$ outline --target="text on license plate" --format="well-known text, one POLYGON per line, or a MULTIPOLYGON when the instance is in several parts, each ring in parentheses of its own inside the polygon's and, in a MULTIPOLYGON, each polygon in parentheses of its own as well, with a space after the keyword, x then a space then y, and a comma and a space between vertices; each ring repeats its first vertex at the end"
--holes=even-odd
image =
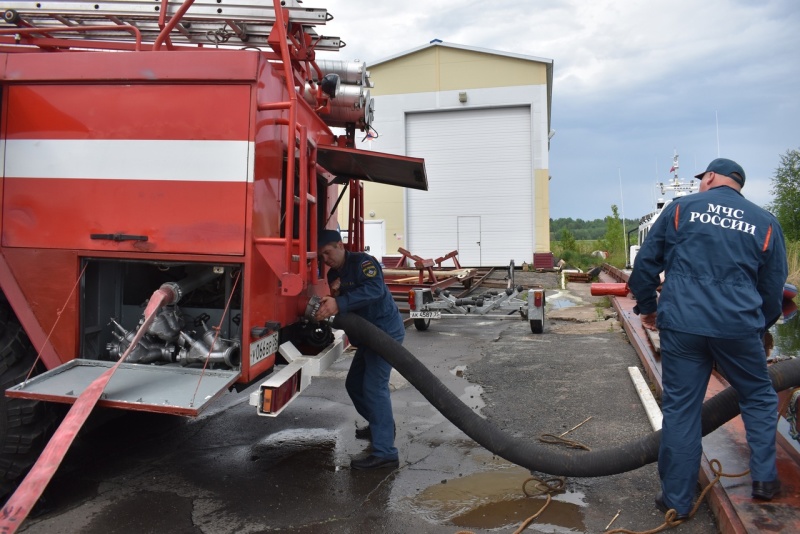
POLYGON ((250 344, 250 365, 253 366, 258 362, 278 351, 279 345, 279 336, 278 332, 273 332, 273 333, 250 344))
POLYGON ((410 317, 413 319, 419 318, 436 319, 441 319, 441 311, 410 311, 410 317))

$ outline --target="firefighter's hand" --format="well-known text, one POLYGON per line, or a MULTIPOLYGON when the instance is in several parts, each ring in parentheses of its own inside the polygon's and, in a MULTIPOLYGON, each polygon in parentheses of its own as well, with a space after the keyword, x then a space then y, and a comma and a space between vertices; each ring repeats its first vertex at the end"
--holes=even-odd
POLYGON ((654 331, 657 330, 656 325, 656 316, 657 316, 656 312, 652 312, 654 313, 640 315, 640 319, 643 327, 646 329, 654 331))
POLYGON ((315 316, 316 321, 321 321, 330 317, 337 314, 339 310, 335 298, 328 296, 322 298, 319 308, 315 316))

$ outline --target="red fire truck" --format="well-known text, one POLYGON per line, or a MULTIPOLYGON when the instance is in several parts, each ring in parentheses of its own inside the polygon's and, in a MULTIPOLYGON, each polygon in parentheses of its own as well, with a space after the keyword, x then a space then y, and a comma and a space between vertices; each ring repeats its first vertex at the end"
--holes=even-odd
POLYGON ((356 132, 370 132, 373 110, 368 73, 364 63, 317 59, 318 52, 338 51, 345 43, 314 30, 333 18, 325 9, 302 7, 300 1, 108 1, 98 2, 4 2, 0 34, 0 159, 0 373, 6 396, 0 400, 0 470, 5 494, 33 463, 58 422, 58 405, 73 404, 92 381, 128 354, 104 389, 99 406, 193 416, 222 392, 265 381, 251 400, 260 414, 275 415, 332 360, 341 341, 327 327, 302 320, 311 298, 328 292, 316 250, 316 237, 321 228, 337 228, 339 206, 347 207, 349 248, 363 249, 363 180, 426 190, 427 182, 423 160, 355 149, 356 132), (148 298, 163 286, 176 297, 160 311, 141 338, 135 339, 148 298))

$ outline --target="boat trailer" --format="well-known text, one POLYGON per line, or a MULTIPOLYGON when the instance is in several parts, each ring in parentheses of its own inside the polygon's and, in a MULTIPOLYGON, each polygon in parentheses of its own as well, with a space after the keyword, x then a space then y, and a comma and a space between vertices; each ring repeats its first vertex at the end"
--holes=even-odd
POLYGON ((532 288, 525 290, 520 285, 503 291, 490 291, 474 297, 464 298, 456 298, 447 290, 424 288, 416 288, 409 290, 409 313, 416 329, 422 331, 427 330, 432 319, 475 317, 490 317, 494 319, 513 319, 518 312, 522 319, 529 321, 532 333, 539 334, 543 333, 545 298, 545 290, 541 287, 532 288))
POLYGON ((394 297, 405 295, 410 287, 426 287, 432 289, 443 289, 459 283, 467 288, 471 287, 477 270, 473 268, 462 268, 458 260, 458 251, 454 250, 436 259, 427 259, 413 254, 400 246, 398 250, 400 256, 392 262, 387 262, 383 270, 384 280, 390 291, 394 297), (455 267, 446 267, 442 264, 451 259, 455 267), (407 266, 410 262, 412 267, 407 266))

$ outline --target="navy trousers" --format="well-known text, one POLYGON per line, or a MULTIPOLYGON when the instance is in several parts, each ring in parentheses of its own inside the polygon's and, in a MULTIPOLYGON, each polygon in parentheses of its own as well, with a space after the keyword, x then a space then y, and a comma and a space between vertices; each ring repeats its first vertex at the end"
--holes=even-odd
POLYGON ((691 510, 697 484, 702 452, 701 433, 701 409, 714 361, 738 394, 740 408, 751 453, 750 460, 751 477, 753 481, 771 481, 777 478, 776 455, 776 436, 778 399, 769 379, 762 340, 756 335, 742 339, 725 339, 708 337, 662 329, 660 333, 662 364, 662 401, 663 423, 658 465, 664 501, 679 514, 688 514, 691 510))
POLYGON ((398 459, 398 452, 394 445, 394 437, 395 427, 392 410, 389 387, 389 381, 392 368, 380 355, 364 347, 359 347, 356 351, 345 382, 346 388, 357 412, 368 421, 371 430, 373 454, 381 458, 398 459))

